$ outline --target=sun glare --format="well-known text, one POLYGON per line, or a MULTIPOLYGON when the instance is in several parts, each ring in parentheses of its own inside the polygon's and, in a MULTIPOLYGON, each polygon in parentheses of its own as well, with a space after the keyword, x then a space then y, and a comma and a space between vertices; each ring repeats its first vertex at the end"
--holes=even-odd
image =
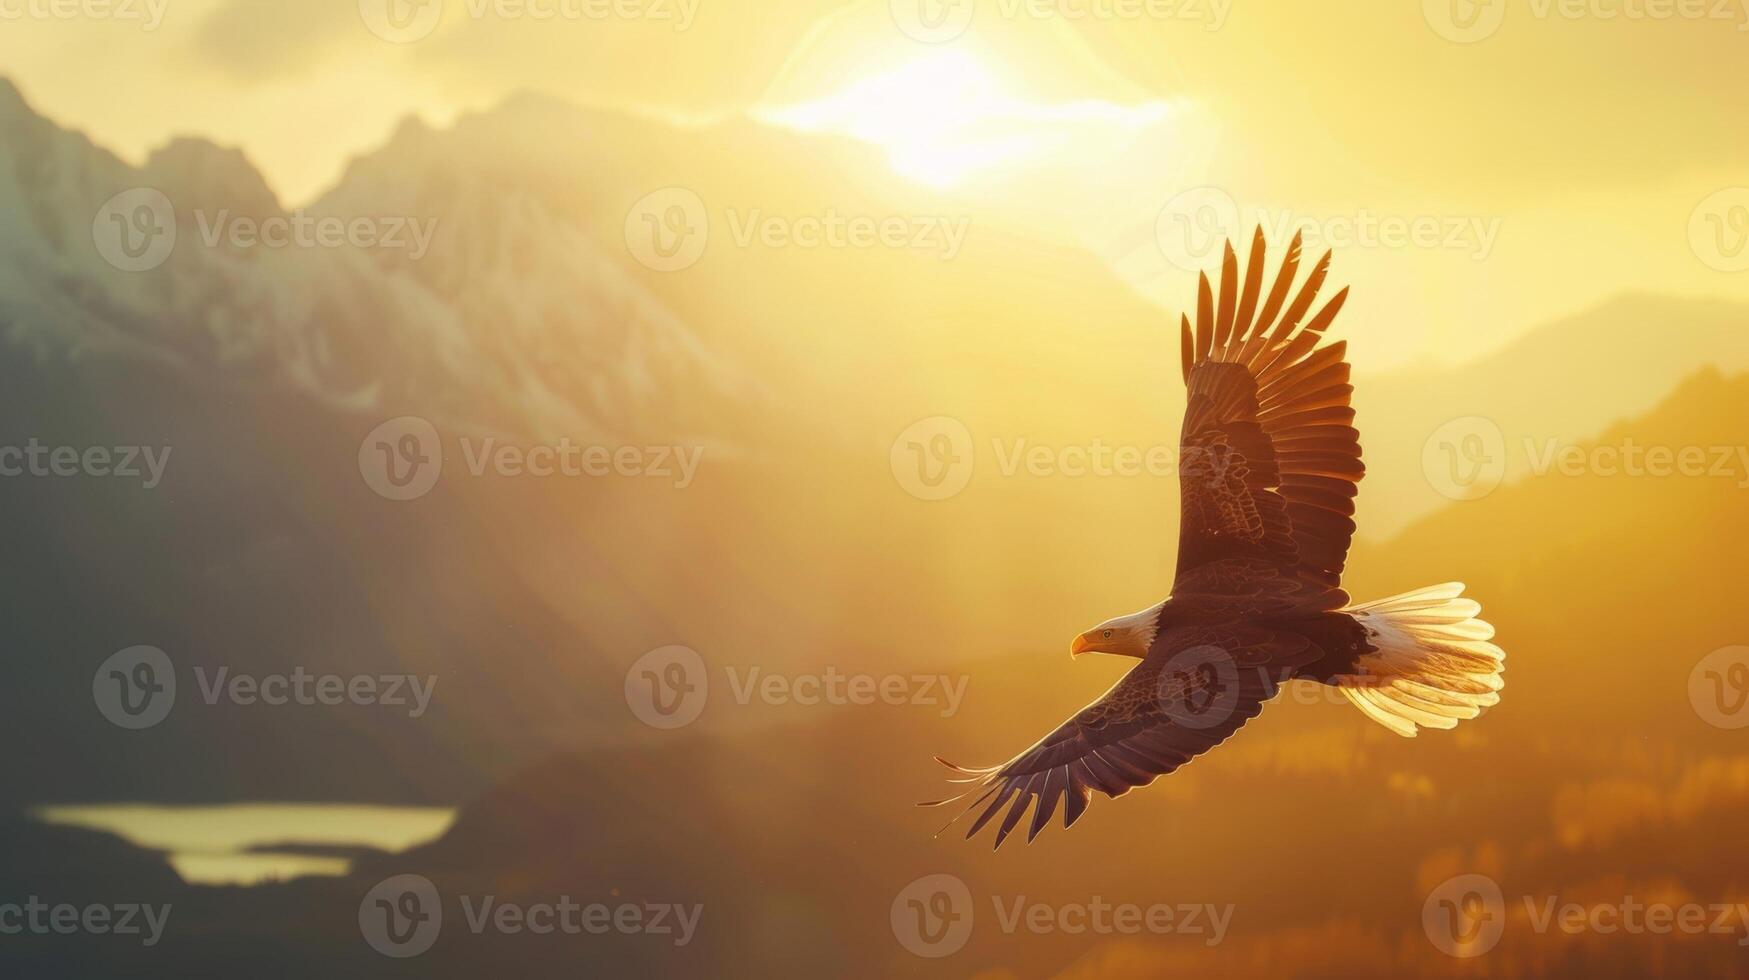
POLYGON ((1107 136, 1123 136, 1166 118, 1167 105, 1156 102, 1130 107, 1099 101, 1041 104, 1014 97, 997 75, 975 56, 964 52, 941 52, 851 84, 848 88, 817 101, 760 112, 766 121, 803 130, 840 132, 884 148, 895 171, 936 188, 958 184, 971 175, 1001 167, 1016 167, 1048 162, 1082 145, 1081 139, 1091 128, 1107 136))

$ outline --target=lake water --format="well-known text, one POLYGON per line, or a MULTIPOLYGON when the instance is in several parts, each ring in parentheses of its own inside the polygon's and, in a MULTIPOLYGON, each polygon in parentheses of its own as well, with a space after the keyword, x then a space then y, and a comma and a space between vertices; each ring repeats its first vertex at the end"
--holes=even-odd
POLYGON ((33 814, 48 823, 110 832, 142 847, 165 851, 176 872, 189 883, 250 885, 311 875, 345 875, 352 862, 346 856, 262 851, 260 847, 287 844, 344 848, 362 846, 395 852, 429 842, 446 832, 455 819, 455 808, 328 804, 245 803, 193 806, 126 804, 52 806, 38 808, 33 814))

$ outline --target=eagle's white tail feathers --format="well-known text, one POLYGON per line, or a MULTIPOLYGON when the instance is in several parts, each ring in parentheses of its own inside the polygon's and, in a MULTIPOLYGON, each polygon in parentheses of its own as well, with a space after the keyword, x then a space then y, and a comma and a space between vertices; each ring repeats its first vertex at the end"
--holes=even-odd
POLYGON ((1360 657, 1355 674, 1332 677, 1331 682, 1368 717, 1403 737, 1414 737, 1420 727, 1451 729, 1461 720, 1476 718, 1484 708, 1497 704, 1503 684, 1504 652, 1491 641, 1495 629, 1479 618, 1480 604, 1462 596, 1463 583, 1449 583, 1343 609, 1367 630, 1369 644, 1377 649, 1360 657))

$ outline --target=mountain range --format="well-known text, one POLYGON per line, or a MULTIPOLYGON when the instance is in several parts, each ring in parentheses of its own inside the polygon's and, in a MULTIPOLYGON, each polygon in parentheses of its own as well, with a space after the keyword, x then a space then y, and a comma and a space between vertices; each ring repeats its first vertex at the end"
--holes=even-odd
MULTIPOLYGON (((1173 445, 1181 406, 1172 323, 1087 254, 890 177, 866 146, 735 120, 698 127, 525 96, 441 130, 410 121, 305 210, 313 216, 421 219, 437 229, 421 257, 359 247, 271 250, 205 245, 203 221, 293 216, 240 153, 183 138, 136 167, 42 118, 0 84, 0 446, 156 446, 175 450, 156 489, 119 479, 5 479, 7 647, 14 670, 0 707, 26 747, 0 760, 0 807, 83 801, 351 800, 464 805, 445 838, 402 855, 362 855, 353 876, 239 890, 185 886, 157 856, 105 837, 9 821, 6 893, 131 894, 175 902, 183 925, 152 963, 166 973, 367 976, 576 968, 657 976, 678 961, 634 942, 576 948, 446 932, 436 958, 394 964, 359 943, 359 898, 389 873, 425 873, 450 894, 633 896, 704 902, 708 925, 680 965, 785 964, 830 975, 1232 972, 1293 950, 1311 976, 1449 969, 1419 932, 1424 891, 1445 875, 1482 868, 1522 891, 1678 893, 1724 902, 1745 887, 1724 852, 1749 807, 1740 743, 1691 709, 1692 665, 1748 628, 1736 593, 1749 540, 1737 479, 1535 472, 1518 458, 1493 494, 1459 502, 1430 496, 1423 446, 1452 417, 1489 417, 1509 444, 1738 446, 1749 397, 1741 308, 1698 300, 1631 296, 1537 329, 1498 354, 1451 369, 1361 379, 1355 392, 1371 469, 1347 585, 1360 599, 1465 578, 1510 652, 1503 705, 1452 736, 1396 741, 1346 706, 1282 699, 1218 754, 1029 848, 997 855, 932 834, 941 821, 908 805, 940 794, 934 752, 971 763, 1005 758, 1104 688, 1122 664, 1068 662, 1065 640, 1110 614, 1154 603, 1171 582, 1176 481, 1005 474, 989 443, 1173 445), (1234 903, 1230 945, 1002 933, 985 916, 965 953, 932 964, 894 943, 889 905, 907 881, 941 871, 961 876, 979 896, 1234 903), (740 703, 723 687, 687 732, 650 729, 626 705, 624 678, 641 653, 672 643, 694 646, 712 670, 939 672, 969 680, 961 710, 740 703), (458 438, 698 445, 705 460, 693 484, 472 476, 458 438), (202 703, 194 671, 435 676, 429 713, 202 703), (839 214, 970 217, 958 254, 742 245, 731 226, 753 212, 790 218, 839 214), (115 651, 144 642, 165 650, 184 684, 173 714, 145 732, 110 725, 93 705, 93 672, 115 651), (974 433, 977 471, 961 495, 934 503, 908 496, 890 468, 893 437, 920 417, 953 416, 974 433), (360 442, 384 420, 423 415, 446 438, 443 476, 417 501, 386 500, 360 475, 360 442), (665 273, 637 261, 623 226, 639 200, 675 186, 706 202, 712 239, 694 267, 665 273), (93 225, 113 196, 146 186, 175 207, 179 244, 160 268, 129 274, 102 258, 93 225)), ((1588 944, 1502 946, 1502 972, 1728 970, 1734 945, 1633 943, 1625 953, 1588 944)), ((88 975, 138 965, 135 948, 48 946, 31 975, 88 975)))

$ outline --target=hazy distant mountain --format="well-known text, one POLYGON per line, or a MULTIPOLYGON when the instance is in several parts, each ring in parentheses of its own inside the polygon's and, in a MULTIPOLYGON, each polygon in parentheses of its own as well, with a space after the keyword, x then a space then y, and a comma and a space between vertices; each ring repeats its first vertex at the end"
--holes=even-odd
POLYGON ((697 332, 709 348, 760 377, 791 422, 810 429, 810 445, 826 442, 880 451, 895 433, 922 416, 946 414, 1034 435, 1139 440, 1159 431, 1162 404, 1151 380, 1177 354, 1170 322, 1088 252, 1039 239, 985 209, 898 177, 878 149, 844 137, 799 132, 737 116, 696 124, 582 106, 525 93, 438 131, 409 121, 384 148, 351 163, 338 185, 312 208, 337 215, 382 210, 440 214, 458 234, 440 241, 422 263, 396 263, 405 274, 467 307, 539 309, 570 267, 553 255, 610 259, 697 332), (696 264, 668 273, 644 267, 630 251, 626 219, 646 196, 673 188, 695 195, 704 211, 690 217, 707 238, 696 264), (899 220, 905 229, 899 247, 791 241, 788 236, 807 222, 899 220), (1035 397, 1096 376, 1099 394, 1082 402, 1035 397))
POLYGON ((380 233, 429 231, 419 259, 406 247, 239 248, 227 236, 238 221, 284 218, 288 213, 242 154, 194 138, 173 141, 139 169, 40 118, 9 84, 0 89, 0 219, 0 333, 39 357, 123 354, 288 386, 350 413, 417 413, 456 425, 551 437, 680 438, 740 446, 735 431, 779 419, 816 426, 839 443, 882 442, 919 416, 944 412, 1042 435, 1137 440, 1158 429, 1151 379, 1173 350, 1167 321, 1086 252, 1042 241, 893 175, 877 151, 842 137, 807 135, 735 117, 699 127, 524 95, 439 132, 409 120, 378 150, 352 162, 338 185, 307 209, 308 218, 373 219, 380 233), (693 191, 704 201, 711 240, 697 266, 669 274, 644 268, 627 247, 626 217, 643 197, 671 186, 693 191), (162 191, 175 213, 176 247, 160 267, 126 274, 106 263, 92 240, 117 218, 98 213, 114 195, 140 187, 162 191), (903 247, 770 245, 757 228, 849 219, 906 222, 903 247), (1028 392, 1098 375, 1106 398, 1044 414, 1028 392), (836 410, 830 425, 794 408, 826 403, 836 410), (844 399, 876 383, 881 398, 844 399))
POLYGON ((1441 425, 1475 415, 1497 424, 1505 443, 1508 481, 1524 476, 1532 462, 1525 443, 1570 445, 1594 438, 1611 425, 1647 412, 1687 376, 1708 365, 1729 372, 1749 369, 1749 305, 1713 300, 1629 295, 1531 330, 1506 347, 1479 360, 1450 369, 1422 369, 1359 378, 1354 395, 1369 469, 1359 500, 1361 535, 1382 541, 1413 520, 1448 504, 1424 469, 1423 448, 1441 425))
MULTIPOLYGON (((418 260, 401 248, 238 249, 202 241, 216 218, 285 216, 272 191, 239 152, 184 138, 160 149, 140 171, 34 114, 9 84, 0 85, 0 218, 0 332, 39 356, 128 352, 245 380, 264 378, 376 418, 409 410, 465 427, 587 439, 674 439, 789 453, 783 425, 815 429, 806 442, 875 453, 915 418, 946 413, 972 427, 1047 442, 1172 443, 1177 431, 1171 318, 1138 298, 1090 254, 1038 241, 973 207, 894 177, 877 150, 844 138, 799 133, 735 117, 695 126, 524 95, 438 131, 410 119, 380 149, 354 161, 309 216, 406 220, 432 230, 418 260), (968 222, 958 250, 771 246, 745 232, 750 223, 832 215, 968 222), (92 246, 92 219, 113 192, 155 186, 177 206, 178 246, 164 268, 132 275, 110 268, 92 246), (642 267, 627 246, 626 216, 642 197, 671 186, 697 193, 705 208, 710 242, 695 266, 667 274, 642 267), (1085 399, 1036 398, 1037 391, 1084 390, 1085 399)), ((1530 332, 1504 350, 1457 369, 1362 377, 1355 392, 1371 473, 1360 498, 1362 535, 1378 540, 1445 502, 1426 477, 1420 451, 1442 422, 1471 415, 1494 419, 1514 447, 1527 438, 1575 441, 1648 407, 1683 375, 1705 365, 1749 367, 1749 308, 1715 301, 1627 297, 1530 332), (1544 396, 1552 379, 1563 379, 1561 399, 1544 396)), ((1526 460, 1513 453, 1507 477, 1521 476, 1526 460)))
POLYGON ((533 194, 510 194, 488 175, 457 173, 444 180, 441 157, 407 160, 408 132, 392 147, 396 181, 360 179, 333 195, 357 210, 309 212, 347 222, 370 218, 373 238, 305 236, 303 246, 273 247, 235 237, 242 223, 292 218, 241 153, 192 138, 171 142, 138 169, 33 113, 10 83, 0 86, 0 334, 40 357, 77 358, 115 354, 145 357, 247 383, 281 384, 351 411, 416 411, 437 421, 483 430, 584 440, 682 438, 733 443, 730 428, 761 399, 757 383, 704 345, 693 330, 533 194), (130 200, 121 216, 136 247, 167 230, 157 223, 174 216, 175 247, 159 266, 127 273, 107 264, 97 241, 114 233, 102 212, 113 196, 139 188, 161 192, 172 213, 161 215, 130 200), (426 185, 415 182, 427 169, 438 171, 426 185))

